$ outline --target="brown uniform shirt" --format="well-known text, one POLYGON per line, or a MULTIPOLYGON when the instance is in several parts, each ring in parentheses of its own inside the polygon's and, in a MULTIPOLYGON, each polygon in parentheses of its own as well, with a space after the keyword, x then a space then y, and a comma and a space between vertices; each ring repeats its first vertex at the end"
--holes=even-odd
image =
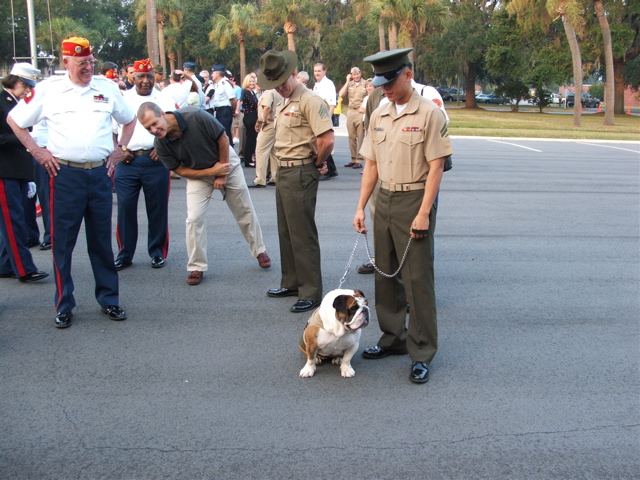
POLYGON ((424 98, 415 89, 405 109, 398 116, 395 103, 390 103, 376 109, 372 114, 367 134, 360 152, 365 158, 376 162, 380 181, 392 183, 412 183, 426 180, 429 169, 429 161, 453 154, 444 115, 440 109, 431 101, 424 98))
POLYGON ((363 100, 367 95, 365 83, 362 79, 357 86, 353 80, 350 80, 348 86, 346 96, 348 100, 349 109, 355 110, 359 109, 362 104, 363 100))
POLYGON ((299 84, 285 105, 285 98, 278 104, 275 121, 276 131, 276 138, 274 146, 276 156, 280 159, 306 159, 318 156, 315 144, 316 137, 328 131, 332 130, 333 126, 326 102, 303 85, 299 84))
POLYGON ((270 89, 263 91, 258 103, 258 120, 263 121, 262 107, 268 107, 270 110, 267 119, 267 123, 273 123, 277 104, 283 99, 274 89, 270 89))

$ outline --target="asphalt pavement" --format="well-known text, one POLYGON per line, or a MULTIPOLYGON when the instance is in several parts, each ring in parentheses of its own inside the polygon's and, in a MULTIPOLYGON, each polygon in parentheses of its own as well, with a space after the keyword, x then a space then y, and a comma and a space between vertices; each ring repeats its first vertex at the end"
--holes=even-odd
MULTIPOLYGON (((445 174, 439 198, 435 259, 440 345, 427 385, 409 383, 410 358, 401 355, 373 361, 354 356, 355 378, 343 379, 336 365, 321 365, 312 379, 297 377, 305 361, 297 346, 307 315, 288 312, 295 298, 271 299, 265 291, 279 286, 280 275, 274 187, 251 190, 273 265, 269 271, 260 269, 219 193, 213 196, 207 213, 209 268, 200 286, 186 285, 185 180, 173 180, 170 201, 170 251, 165 269, 152 269, 146 251, 144 200, 139 201, 140 239, 133 265, 120 273, 121 304, 129 316, 125 322, 110 322, 95 303, 93 278, 82 232, 74 253, 73 274, 77 304, 71 329, 54 329, 53 276, 33 285, 0 278, 0 479, 631 479, 640 478, 639 403, 640 287, 640 147, 638 143, 454 138, 454 169, 445 174)), ((320 184, 317 209, 325 292, 338 287, 358 237, 351 224, 358 195, 360 171, 342 167, 349 160, 347 138, 338 136, 335 153, 340 176, 320 184)), ((367 259, 361 239, 344 287, 362 289, 373 305, 374 277, 353 271, 367 259)), ((376 343, 380 334, 374 308, 373 319, 362 335, 360 350, 376 343)), ((32 250, 37 266, 51 272, 51 253, 32 250)), ((248 183, 253 180, 253 169, 244 169, 248 183)))

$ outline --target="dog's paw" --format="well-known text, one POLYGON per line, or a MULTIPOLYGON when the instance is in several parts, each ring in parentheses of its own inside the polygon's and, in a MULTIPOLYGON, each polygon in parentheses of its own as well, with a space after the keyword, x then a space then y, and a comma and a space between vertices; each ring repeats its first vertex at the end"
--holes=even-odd
POLYGON ((342 358, 340 357, 334 357, 332 360, 332 364, 336 365, 340 365, 341 363, 342 358))
POLYGON ((342 365, 341 368, 341 373, 342 377, 346 378, 350 378, 355 376, 355 372, 353 368, 349 365, 342 365))
POLYGON ((315 364, 317 365, 321 365, 323 363, 323 359, 321 357, 317 356, 315 360, 315 364))
POLYGON ((315 372, 315 367, 306 365, 300 372, 299 375, 302 378, 308 378, 313 376, 315 372))

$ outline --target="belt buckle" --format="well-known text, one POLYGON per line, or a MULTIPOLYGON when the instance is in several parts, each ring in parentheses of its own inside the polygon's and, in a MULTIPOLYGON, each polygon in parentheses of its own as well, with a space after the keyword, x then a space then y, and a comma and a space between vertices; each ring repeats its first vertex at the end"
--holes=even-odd
POLYGON ((292 161, 287 161, 287 166, 290 167, 296 166, 295 165, 295 160, 290 160, 292 161))
POLYGON ((412 185, 408 184, 401 184, 401 191, 410 191, 410 186, 412 185))
POLYGON ((83 164, 83 169, 92 169, 93 162, 86 162, 84 163, 83 164))

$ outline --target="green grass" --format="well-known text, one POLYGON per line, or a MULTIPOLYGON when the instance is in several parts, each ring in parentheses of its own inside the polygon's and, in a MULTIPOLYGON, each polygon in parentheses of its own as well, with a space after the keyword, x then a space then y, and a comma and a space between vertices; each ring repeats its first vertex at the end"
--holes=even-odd
POLYGON ((548 107, 541 115, 537 108, 525 107, 519 112, 511 112, 509 107, 501 107, 500 111, 486 110, 482 107, 474 110, 445 105, 450 118, 449 135, 456 135, 506 137, 549 138, 557 138, 603 140, 625 140, 640 141, 640 116, 624 115, 615 116, 615 126, 604 126, 604 113, 594 114, 582 114, 581 119, 581 127, 573 127, 573 114, 566 114, 548 113, 561 110, 557 107, 548 107))

